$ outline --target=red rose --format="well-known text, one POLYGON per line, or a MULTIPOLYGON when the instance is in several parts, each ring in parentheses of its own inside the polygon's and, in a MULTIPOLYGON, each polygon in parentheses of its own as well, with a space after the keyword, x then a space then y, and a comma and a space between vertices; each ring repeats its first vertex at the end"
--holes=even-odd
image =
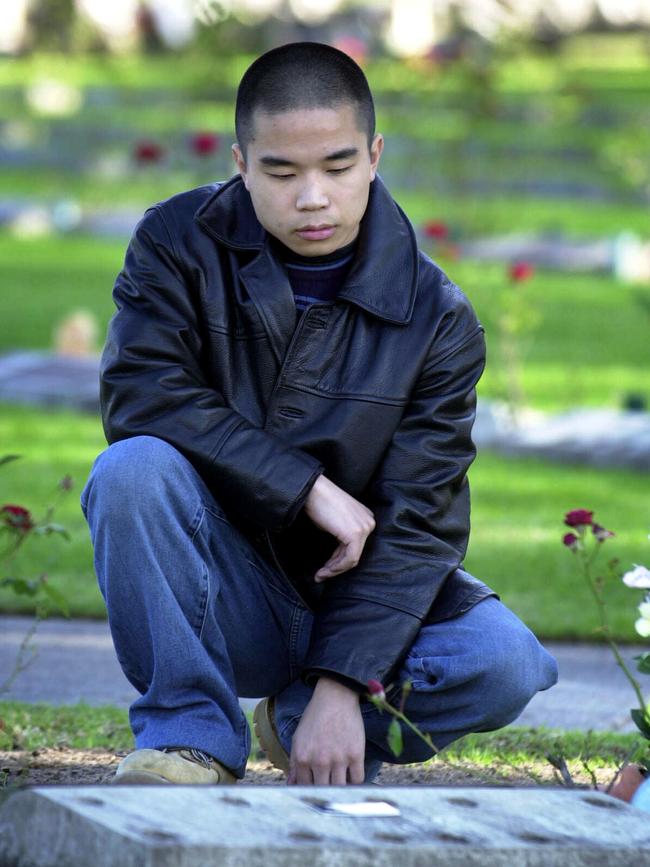
POLYGON ((426 237, 433 240, 444 240, 448 238, 450 233, 449 227, 445 222, 432 220, 424 224, 423 228, 423 232, 426 237))
POLYGON ((565 517, 564 523, 570 527, 576 527, 592 525, 593 521, 593 511, 582 509, 577 509, 568 512, 565 517))
POLYGON ((219 149, 220 143, 220 137, 214 133, 205 131, 194 134, 191 139, 191 148, 196 155, 202 157, 211 155, 219 149))
POLYGON ((0 514, 3 515, 4 522, 7 526, 25 533, 32 529, 35 525, 32 519, 30 511, 20 506, 12 505, 4 505, 0 510, 0 514))
POLYGON ((137 143, 134 148, 134 157, 138 163, 154 163, 159 162, 162 158, 164 153, 162 147, 155 142, 150 140, 144 140, 137 143))
POLYGON ((573 533, 568 533, 563 536, 562 541, 564 545, 568 547, 572 550, 576 550, 579 544, 579 540, 577 536, 573 533))
POLYGON ((523 282, 531 278, 535 272, 534 266, 527 262, 516 262, 511 265, 509 271, 509 276, 513 282, 523 282))
POLYGON ((382 683, 375 679, 370 679, 367 684, 370 695, 374 698, 381 699, 385 699, 385 693, 382 683))

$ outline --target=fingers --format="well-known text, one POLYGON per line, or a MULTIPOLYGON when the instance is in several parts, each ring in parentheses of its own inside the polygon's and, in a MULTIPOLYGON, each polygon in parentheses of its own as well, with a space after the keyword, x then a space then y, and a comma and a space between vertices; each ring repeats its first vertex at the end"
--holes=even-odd
POLYGON ((305 504, 306 513, 317 526, 329 533, 340 543, 331 557, 317 573, 317 580, 340 574, 357 565, 367 538, 376 526, 374 514, 367 506, 321 475, 316 481, 305 504))
POLYGON ((363 760, 359 759, 350 764, 349 771, 349 782, 352 784, 363 784, 365 779, 365 769, 363 760))
POLYGON ((326 763, 310 765, 307 761, 290 767, 286 785, 319 785, 323 786, 332 785, 344 786, 348 784, 363 784, 365 777, 363 761, 355 761, 348 763, 338 763, 330 765, 326 763))
POLYGON ((349 540, 341 543, 324 566, 319 569, 314 578, 318 582, 322 581, 329 577, 341 574, 356 566, 359 562, 368 536, 374 527, 374 518, 371 527, 369 523, 354 533, 349 540))

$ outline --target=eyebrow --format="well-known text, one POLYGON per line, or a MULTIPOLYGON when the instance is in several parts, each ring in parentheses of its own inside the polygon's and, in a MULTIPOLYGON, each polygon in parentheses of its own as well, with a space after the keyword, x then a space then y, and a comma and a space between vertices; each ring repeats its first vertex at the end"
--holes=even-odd
MULTIPOLYGON (((324 162, 331 162, 349 159, 358 155, 359 149, 355 147, 349 147, 338 150, 322 158, 324 162)), ((285 158, 265 155, 259 158, 259 163, 265 166, 272 167, 294 167, 296 164, 285 158)))

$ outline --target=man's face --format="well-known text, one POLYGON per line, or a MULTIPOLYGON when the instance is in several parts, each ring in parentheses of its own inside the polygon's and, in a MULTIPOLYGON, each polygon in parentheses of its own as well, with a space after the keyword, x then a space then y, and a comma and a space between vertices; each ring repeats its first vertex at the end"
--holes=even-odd
POLYGON ((234 158, 251 198, 257 218, 267 231, 296 253, 307 256, 327 254, 351 242, 356 238, 368 202, 370 182, 374 180, 383 145, 382 135, 376 135, 369 153, 366 134, 358 129, 354 105, 346 103, 334 108, 301 109, 274 114, 258 111, 254 112, 254 138, 248 143, 246 162, 238 145, 233 145, 234 158))

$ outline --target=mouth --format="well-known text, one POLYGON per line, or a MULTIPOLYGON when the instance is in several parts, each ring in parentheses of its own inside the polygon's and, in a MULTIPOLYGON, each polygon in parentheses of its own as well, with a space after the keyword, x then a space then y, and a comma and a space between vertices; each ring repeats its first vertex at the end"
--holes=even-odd
POLYGON ((336 227, 330 224, 322 224, 320 225, 310 225, 304 226, 296 230, 296 234, 300 237, 306 240, 310 240, 314 241, 328 239, 335 231, 336 227))

